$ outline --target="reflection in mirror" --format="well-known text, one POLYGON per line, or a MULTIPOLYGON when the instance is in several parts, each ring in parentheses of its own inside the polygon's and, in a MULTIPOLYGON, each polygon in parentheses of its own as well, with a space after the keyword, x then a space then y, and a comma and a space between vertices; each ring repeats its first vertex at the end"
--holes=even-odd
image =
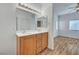
POLYGON ((16 19, 16 30, 19 31, 31 30, 35 30, 35 14, 33 14, 29 12, 23 10, 17 9, 16 10, 16 16, 17 14, 16 19))
POLYGON ((39 18, 37 18, 37 27, 47 28, 48 26, 47 27, 48 21, 47 16, 45 16, 47 17, 43 16, 39 18))

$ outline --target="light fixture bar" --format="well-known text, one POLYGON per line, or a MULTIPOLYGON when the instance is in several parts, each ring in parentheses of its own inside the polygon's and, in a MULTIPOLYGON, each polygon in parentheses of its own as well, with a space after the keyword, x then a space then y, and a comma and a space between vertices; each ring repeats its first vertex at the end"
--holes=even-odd
POLYGON ((24 8, 28 9, 32 11, 40 14, 40 12, 34 9, 29 7, 27 4, 19 3, 18 5, 24 8))

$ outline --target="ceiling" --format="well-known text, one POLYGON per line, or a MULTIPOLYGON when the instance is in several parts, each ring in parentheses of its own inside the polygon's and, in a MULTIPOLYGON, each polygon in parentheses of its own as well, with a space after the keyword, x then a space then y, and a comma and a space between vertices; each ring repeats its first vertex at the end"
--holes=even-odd
POLYGON ((48 6, 49 3, 30 3, 30 4, 41 11, 45 10, 48 6))
POLYGON ((75 3, 54 3, 53 5, 54 9, 54 13, 58 14, 66 10, 67 11, 68 11, 68 7, 72 6, 73 7, 77 4, 75 3))
MULTIPOLYGON (((53 3, 54 14, 58 14, 59 16, 59 14, 70 13, 72 11, 67 8, 71 7, 75 7, 76 3, 53 3)), ((46 9, 49 5, 49 3, 27 3, 30 5, 34 8, 40 11, 42 11, 46 9)))

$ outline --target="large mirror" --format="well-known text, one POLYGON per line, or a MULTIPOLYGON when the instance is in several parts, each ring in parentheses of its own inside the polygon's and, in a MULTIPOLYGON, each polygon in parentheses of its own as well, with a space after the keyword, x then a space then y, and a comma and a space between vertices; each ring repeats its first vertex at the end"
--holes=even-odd
MULTIPOLYGON (((31 11, 30 10, 27 10, 27 9, 25 10, 23 8, 20 8, 20 7, 16 7, 16 29, 17 31, 38 30, 39 27, 40 29, 47 28, 48 27, 48 19, 47 19, 47 16, 41 16, 41 13, 36 12, 35 11, 33 12, 33 10, 31 11), (39 14, 39 15, 38 14, 39 14), (41 17, 40 16, 41 16, 41 17)), ((30 8, 30 9, 32 9, 30 8)))
POLYGON ((17 25, 17 29, 16 27, 17 31, 28 30, 35 30, 35 14, 30 13, 30 12, 19 9, 16 9, 16 14, 17 14, 16 18, 17 24, 16 22, 17 25))

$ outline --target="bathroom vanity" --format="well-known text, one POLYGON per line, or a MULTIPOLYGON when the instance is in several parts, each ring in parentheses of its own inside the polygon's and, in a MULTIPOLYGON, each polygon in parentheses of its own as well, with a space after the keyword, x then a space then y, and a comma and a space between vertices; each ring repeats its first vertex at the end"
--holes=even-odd
POLYGON ((17 40, 16 38, 17 42, 17 55, 34 55, 38 54, 44 50, 44 49, 48 47, 48 32, 46 31, 35 31, 31 32, 30 30, 30 32, 22 34, 20 33, 21 34, 17 34, 17 40))
POLYGON ((16 34, 16 38, 17 42, 16 41, 17 45, 17 50, 16 48, 17 52, 17 55, 34 55, 38 54, 44 50, 46 47, 47 49, 48 43, 48 30, 47 32, 48 28, 48 24, 47 26, 48 23, 47 16, 41 15, 41 11, 40 13, 34 11, 30 9, 29 10, 29 5, 28 8, 25 8, 20 5, 17 6, 20 6, 16 8, 16 15, 17 13, 16 22, 16 32, 17 30, 16 34))

